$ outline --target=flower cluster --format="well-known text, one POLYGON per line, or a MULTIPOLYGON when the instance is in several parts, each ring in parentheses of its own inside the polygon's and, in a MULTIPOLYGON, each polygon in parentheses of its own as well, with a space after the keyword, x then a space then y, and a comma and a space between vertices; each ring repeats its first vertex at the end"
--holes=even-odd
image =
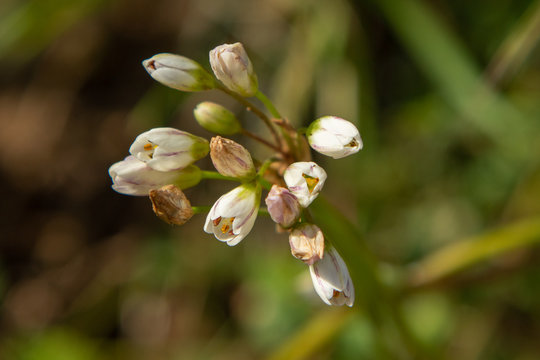
POLYGON ((263 137, 247 131, 233 113, 221 105, 206 101, 199 104, 194 110, 194 118, 205 129, 216 134, 210 141, 174 128, 155 128, 138 135, 129 150, 130 155, 123 160, 112 165, 109 170, 115 191, 126 195, 149 196, 156 215, 168 223, 182 225, 197 213, 208 212, 203 230, 230 246, 237 245, 249 234, 259 213, 263 188, 269 191, 265 199, 267 212, 280 230, 288 232, 291 254, 308 265, 315 290, 322 300, 329 305, 354 305, 354 288, 346 264, 318 226, 313 221, 308 206, 319 196, 327 177, 325 170, 305 156, 301 148, 306 141, 317 152, 338 159, 358 152, 363 146, 358 129, 350 122, 335 116, 324 116, 312 122, 305 132, 305 137, 280 115, 270 101, 258 88, 258 80, 250 60, 241 43, 221 45, 210 51, 210 64, 215 77, 196 62, 188 58, 172 54, 159 54, 142 62, 143 66, 154 79, 167 86, 182 91, 220 90, 235 98, 261 119, 268 128, 272 137, 263 137), (240 184, 217 199, 211 208, 192 206, 182 190, 196 185, 204 178, 235 181, 240 184), (254 161, 249 151, 237 142, 223 136, 243 134, 273 150, 273 155, 264 161, 254 161), (202 170, 193 163, 209 154, 216 171, 202 170), (272 118, 245 97, 256 96, 271 114, 272 118))

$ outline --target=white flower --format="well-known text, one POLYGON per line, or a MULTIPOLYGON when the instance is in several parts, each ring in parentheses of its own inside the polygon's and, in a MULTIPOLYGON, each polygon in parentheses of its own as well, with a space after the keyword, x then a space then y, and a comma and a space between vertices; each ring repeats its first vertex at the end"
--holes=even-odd
POLYGON ((314 150, 318 152, 336 159, 342 158, 355 153, 362 149, 363 145, 358 129, 350 122, 341 118, 333 116, 326 116, 318 119, 310 125, 306 133, 307 138, 310 145, 314 150))
POLYGON ((322 188, 327 177, 327 175, 323 168, 312 162, 297 162, 290 165, 289 166, 284 173, 284 179, 291 193, 296 196, 301 206, 305 208, 317 197, 322 188))
POLYGON ((249 233, 253 226, 259 209, 261 190, 260 186, 256 183, 246 183, 221 196, 215 203, 207 216, 203 231, 213 234, 219 240, 225 242, 230 246, 236 245, 249 233))
POLYGON ((193 60, 179 55, 162 53, 143 61, 142 63, 147 72, 157 81, 169 87, 183 91, 198 91, 207 90, 215 88, 216 83, 212 76, 199 64, 193 60))
POLYGON ((324 302, 329 305, 335 305, 340 306, 345 304, 351 308, 355 298, 355 293, 353 284, 346 265, 334 247, 328 246, 322 259, 309 266, 310 272, 314 288, 317 293, 324 302))
POLYGON ((269 213, 273 221, 285 228, 290 227, 296 223, 300 216, 302 211, 301 207, 295 195, 291 193, 288 189, 274 185, 273 185, 265 200, 269 213))
POLYGON ((304 223, 293 229, 289 236, 289 241, 291 252, 294 257, 303 261, 307 264, 312 265, 324 257, 324 236, 320 228, 314 224, 304 223))
POLYGON ((130 147, 129 152, 139 160, 144 162, 153 169, 160 171, 169 171, 183 168, 189 165, 195 161, 207 155, 209 151, 209 144, 207 140, 189 133, 172 128, 154 128, 138 136, 130 147))
POLYGON ((210 51, 210 63, 215 76, 230 90, 243 96, 247 97, 254 96, 258 90, 258 82, 256 74, 254 73, 252 64, 241 42, 234 44, 224 44, 217 47, 210 51))
POLYGON ((113 182, 112 188, 117 192, 128 195, 147 196, 150 190, 159 188, 165 185, 174 184, 183 189, 193 186, 199 183, 201 176, 201 172, 199 168, 193 165, 180 170, 165 172, 158 171, 151 168, 145 163, 140 161, 133 156, 128 156, 123 160, 112 165, 109 169, 109 174, 113 182))

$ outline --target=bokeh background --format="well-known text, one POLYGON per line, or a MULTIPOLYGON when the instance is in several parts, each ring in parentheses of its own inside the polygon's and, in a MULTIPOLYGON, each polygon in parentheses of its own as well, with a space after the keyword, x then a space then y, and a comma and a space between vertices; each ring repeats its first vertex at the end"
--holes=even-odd
MULTIPOLYGON (((0 3, 0 303, 0 358, 25 360, 166 359, 540 359, 540 221, 540 57, 540 0, 467 1, 461 0, 254 0, 5 0, 0 3), (139 63, 158 52, 180 53, 208 66, 208 51, 221 43, 242 41, 258 73, 261 88, 290 121, 301 128, 322 115, 337 115, 357 123, 366 146, 358 155, 339 160, 313 156, 329 173, 322 200, 313 207, 328 237, 335 242, 351 268, 358 298, 354 309, 328 308, 313 292, 306 266, 290 256, 286 234, 277 234, 269 218, 260 216, 252 233, 238 246, 230 248, 202 231, 204 216, 199 214, 183 227, 171 227, 154 216, 147 198, 122 196, 111 190, 107 167, 123 158, 136 135, 153 127, 173 126, 208 138, 212 136, 193 121, 192 109, 199 101, 214 100, 234 110, 248 129, 265 136, 255 117, 219 92, 181 93, 154 82, 139 63)), ((233 185, 217 181, 205 181, 186 192, 193 205, 210 205, 233 185)), ((263 160, 267 150, 245 139, 235 138, 263 160)), ((197 165, 211 170, 211 163, 205 159, 197 165)))

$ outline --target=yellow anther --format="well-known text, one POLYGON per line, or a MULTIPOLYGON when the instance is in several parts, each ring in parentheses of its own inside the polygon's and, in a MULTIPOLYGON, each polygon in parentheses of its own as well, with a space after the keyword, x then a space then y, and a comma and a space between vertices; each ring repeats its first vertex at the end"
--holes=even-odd
POLYGON ((228 218, 222 219, 221 223, 221 227, 220 229, 222 233, 232 233, 232 222, 234 221, 235 217, 230 217, 232 218, 228 218))
POLYGON ((315 187, 318 183, 319 182, 319 178, 313 177, 306 174, 302 174, 302 175, 306 181, 310 195, 312 193, 315 187))

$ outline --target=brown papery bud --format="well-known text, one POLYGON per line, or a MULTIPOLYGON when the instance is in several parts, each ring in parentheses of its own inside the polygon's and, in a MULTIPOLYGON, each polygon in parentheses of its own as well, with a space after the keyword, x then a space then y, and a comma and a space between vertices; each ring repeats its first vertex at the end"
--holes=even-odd
POLYGON ((255 168, 249 151, 239 144, 231 140, 217 136, 212 138, 210 144, 210 155, 214 166, 221 175, 246 180, 252 179, 256 174, 255 168))
POLYGON ((305 223, 293 229, 289 237, 289 241, 292 255, 309 265, 313 265, 317 261, 323 258, 324 252, 324 237, 322 232, 319 227, 313 224, 305 223))
POLYGON ((190 202, 182 191, 174 185, 167 185, 157 189, 152 190, 148 193, 151 201, 154 213, 162 220, 170 224, 182 225, 188 221, 193 215, 193 211, 190 202))

